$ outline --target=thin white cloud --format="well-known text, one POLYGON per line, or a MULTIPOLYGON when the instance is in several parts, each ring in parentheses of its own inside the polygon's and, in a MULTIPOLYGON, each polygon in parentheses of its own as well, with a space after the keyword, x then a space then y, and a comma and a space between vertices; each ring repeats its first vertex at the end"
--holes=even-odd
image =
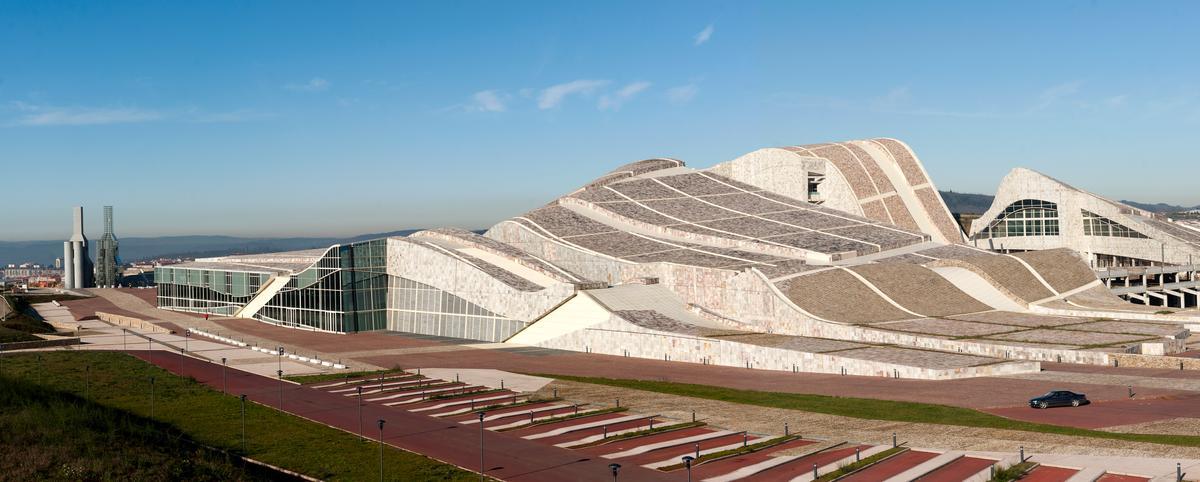
POLYGON ((273 114, 258 111, 250 109, 239 109, 231 111, 210 113, 193 113, 188 116, 187 120, 199 123, 237 123, 248 122, 271 118, 273 114))
POLYGON ((291 83, 283 85, 285 89, 296 92, 319 92, 327 90, 331 86, 331 82, 323 78, 315 77, 306 82, 300 83, 291 83))
POLYGON ((672 103, 680 105, 690 103, 699 92, 698 84, 692 83, 687 84, 670 88, 666 91, 667 99, 672 103))
POLYGON ((564 101, 566 97, 573 95, 580 95, 587 96, 592 94, 595 90, 608 84, 608 80, 581 79, 565 83, 554 85, 542 90, 538 98, 538 105, 539 109, 551 109, 557 107, 564 101))
POLYGON ((485 90, 474 93, 471 97, 472 103, 468 106, 468 110, 487 112, 504 112, 507 108, 507 100, 509 96, 495 90, 485 90))
POLYGON ((1035 112, 1043 110, 1063 99, 1072 96, 1078 92, 1082 82, 1078 81, 1072 81, 1059 84, 1051 87, 1043 91, 1038 97, 1038 101, 1034 106, 1030 108, 1029 112, 1035 112))
POLYGON ((714 24, 709 24, 701 31, 695 35, 694 40, 694 45, 699 46, 709 41, 711 37, 714 32, 714 24))
POLYGON ((102 125, 149 122, 163 119, 164 115, 157 111, 124 107, 63 107, 36 105, 17 102, 12 104, 23 113, 10 123, 10 125, 29 126, 67 126, 102 125))
POLYGON ((649 88, 652 84, 646 81, 638 81, 629 84, 612 94, 607 94, 600 97, 598 101, 597 107, 602 110, 618 110, 627 102, 640 93, 649 88))

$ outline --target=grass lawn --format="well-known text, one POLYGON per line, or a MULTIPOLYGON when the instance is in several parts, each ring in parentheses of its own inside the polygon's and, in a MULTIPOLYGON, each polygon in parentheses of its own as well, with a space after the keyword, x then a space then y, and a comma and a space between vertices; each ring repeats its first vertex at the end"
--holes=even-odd
POLYGON ((338 381, 373 376, 396 374, 404 373, 404 370, 396 369, 369 371, 360 371, 340 373, 327 373, 308 375, 285 376, 284 379, 298 383, 307 384, 330 381, 338 381))
MULTIPOLYGON (((107 410, 106 414, 123 414, 129 422, 124 428, 145 437, 159 437, 170 440, 183 439, 241 454, 241 404, 238 398, 224 395, 190 379, 181 378, 126 354, 106 352, 43 352, 38 355, 26 353, 4 355, 0 361, 0 399, 6 416, 10 407, 37 403, 18 401, 29 388, 67 399, 83 397, 85 390, 85 366, 90 366, 89 400, 95 401, 95 410, 107 410), (155 377, 154 412, 151 416, 148 379, 155 377)), ((377 446, 348 433, 251 403, 246 403, 246 456, 316 478, 334 480, 379 480, 377 446)), ((409 481, 462 481, 478 479, 477 475, 423 456, 388 447, 385 453, 387 479, 409 481)), ((12 466, 27 462, 10 456, 18 443, 28 444, 28 433, 43 424, 50 430, 83 430, 86 424, 77 426, 52 417, 30 420, 11 426, 6 419, 0 429, 1 473, 11 474, 12 466)), ((112 422, 99 425, 98 435, 81 438, 87 446, 68 452, 56 447, 48 452, 73 454, 69 460, 77 460, 79 453, 119 455, 124 449, 107 435, 113 433, 112 422)), ((190 477, 157 477, 58 476, 50 472, 49 479, 89 480, 93 479, 176 480, 190 477)), ((208 473, 220 475, 221 467, 214 465, 208 473)), ((63 460, 51 460, 48 468, 62 465, 63 460)))
POLYGON ((615 379, 544 374, 533 375, 563 380, 641 390, 645 391, 774 408, 787 409, 864 419, 1002 429, 1064 435, 1192 447, 1200 447, 1200 436, 1123 433, 1108 432, 1014 420, 970 409, 945 405, 833 396, 755 391, 694 384, 626 379, 615 379))

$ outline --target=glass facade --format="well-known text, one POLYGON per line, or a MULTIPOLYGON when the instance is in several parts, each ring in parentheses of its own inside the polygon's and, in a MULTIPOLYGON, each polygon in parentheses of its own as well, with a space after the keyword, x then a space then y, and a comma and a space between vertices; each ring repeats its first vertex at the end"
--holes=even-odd
POLYGON ((270 278, 270 273, 257 272, 182 268, 167 267, 155 268, 154 276, 158 289, 158 303, 160 307, 174 310, 225 315, 231 315, 251 300, 253 296, 270 278))
POLYGON ((1100 236, 1129 238, 1148 239, 1147 236, 1136 231, 1121 224, 1086 210, 1081 210, 1083 224, 1084 234, 1090 236, 1100 236))
MULTIPOLYGON (((289 277, 287 283, 255 315, 256 319, 284 326, 338 332, 382 330, 387 328, 387 309, 386 238, 330 248, 310 267, 289 277)), ((185 311, 230 315, 248 303, 273 277, 272 273, 213 270, 180 267, 155 270, 160 307, 185 311)))
POLYGON ((399 277, 391 277, 388 317, 388 328, 395 331, 498 342, 502 341, 523 328, 526 323, 498 315, 455 295, 425 284, 399 277))
POLYGON ((1056 203, 1032 199, 1026 199, 1012 203, 985 228, 975 235, 972 239, 983 239, 1022 236, 1056 236, 1060 234, 1058 209, 1056 203))

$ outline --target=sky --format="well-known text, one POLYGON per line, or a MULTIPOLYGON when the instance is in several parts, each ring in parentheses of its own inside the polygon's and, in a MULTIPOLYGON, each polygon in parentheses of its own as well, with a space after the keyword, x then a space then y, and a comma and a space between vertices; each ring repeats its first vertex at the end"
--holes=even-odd
POLYGON ((481 228, 543 204, 626 162, 670 156, 702 169, 764 147, 888 136, 912 145, 940 189, 991 194, 1011 167, 1029 167, 1109 198, 1200 205, 1200 155, 1195 141, 1200 122, 1200 2, 667 2, 354 2, 254 1, 0 2, 0 240, 62 239, 70 234, 70 206, 86 206, 90 232, 97 229, 102 205, 114 205, 118 236, 209 234, 252 236, 347 235, 434 226, 481 228))

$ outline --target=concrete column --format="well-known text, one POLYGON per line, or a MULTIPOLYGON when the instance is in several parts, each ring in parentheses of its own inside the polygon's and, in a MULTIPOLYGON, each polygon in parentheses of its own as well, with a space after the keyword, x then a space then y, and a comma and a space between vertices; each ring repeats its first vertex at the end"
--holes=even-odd
POLYGON ((62 279, 64 288, 69 289, 74 288, 74 255, 72 242, 68 241, 64 243, 63 271, 63 275, 62 279))
POLYGON ((74 270, 75 272, 73 276, 74 284, 73 288, 84 288, 84 259, 86 255, 84 251, 84 246, 82 241, 72 241, 74 255, 73 262, 74 270))

